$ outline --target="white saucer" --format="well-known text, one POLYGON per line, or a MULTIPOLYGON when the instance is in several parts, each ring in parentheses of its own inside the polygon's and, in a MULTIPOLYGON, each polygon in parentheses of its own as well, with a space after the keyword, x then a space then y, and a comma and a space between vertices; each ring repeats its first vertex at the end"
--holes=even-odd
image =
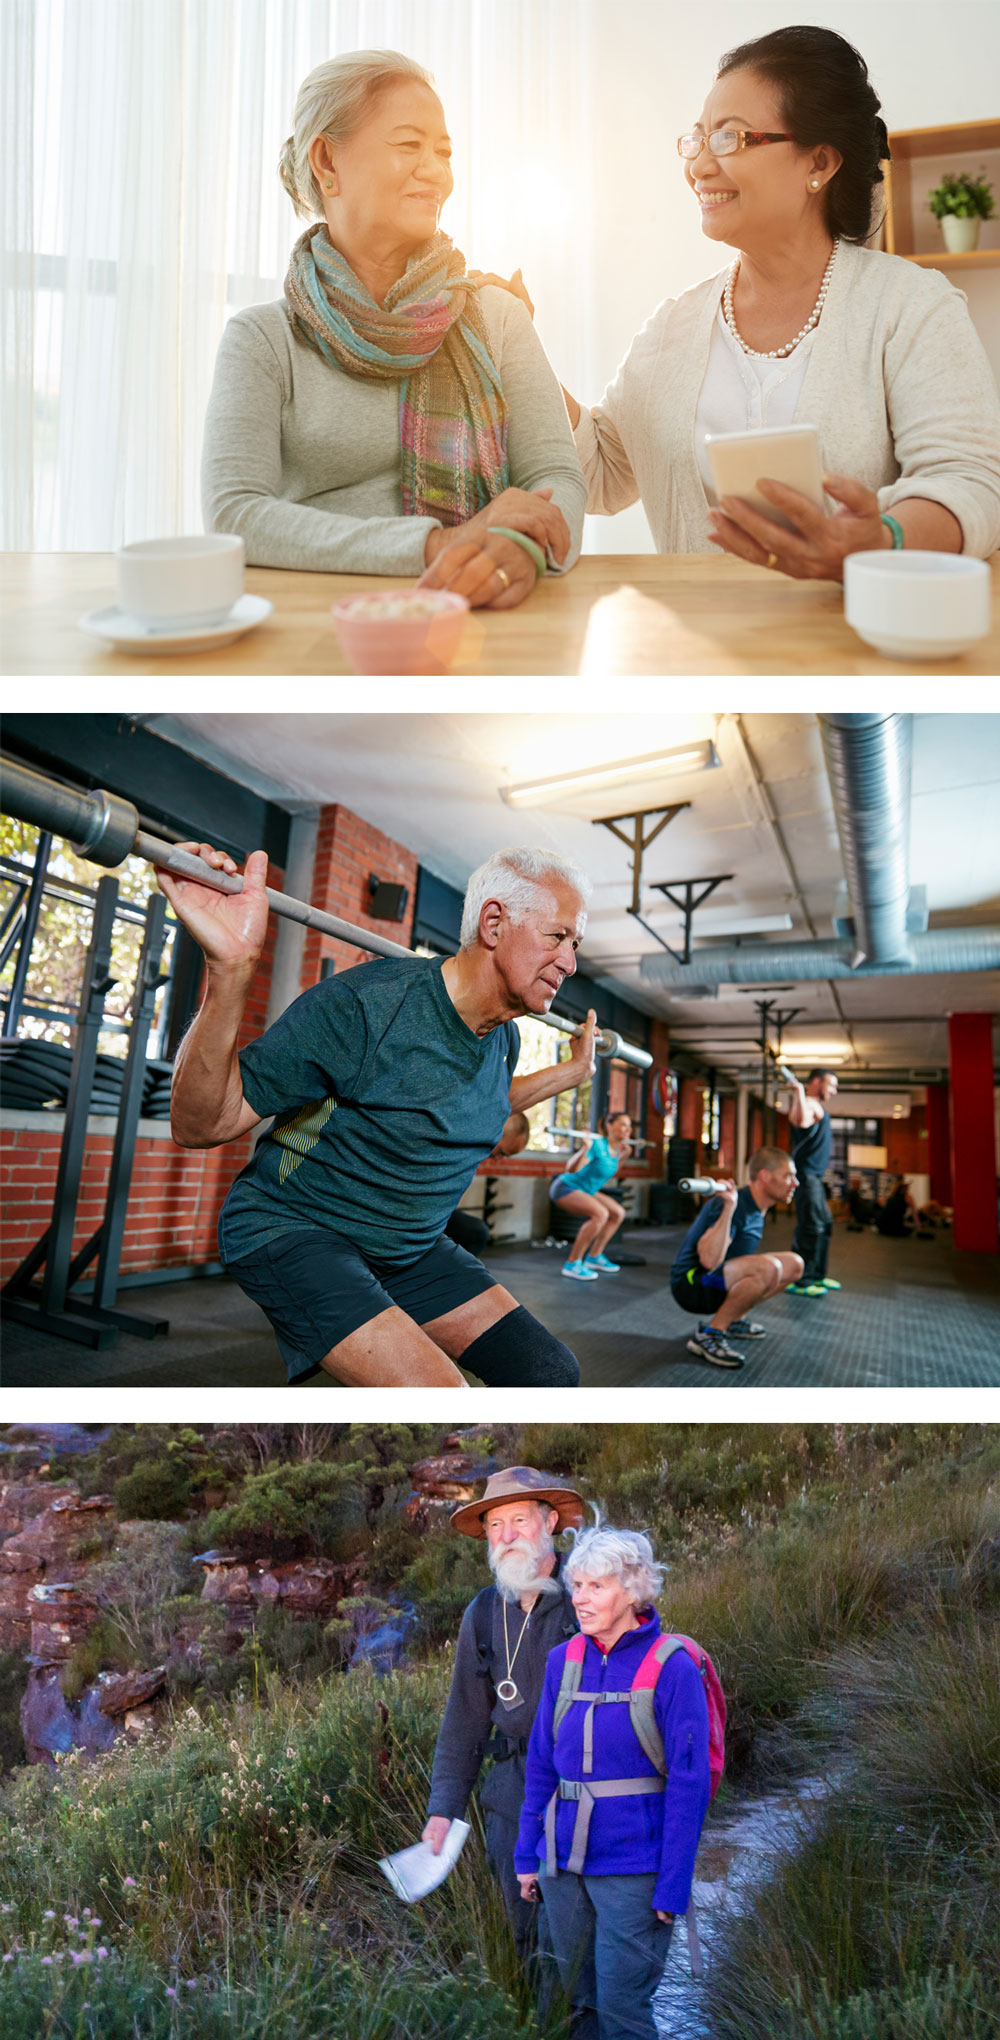
POLYGON ((115 605, 90 612, 79 620, 79 627, 91 635, 104 639, 117 649, 148 654, 196 650, 226 645, 266 619, 273 612, 273 604, 265 598, 244 594, 221 620, 215 624, 183 628, 149 625, 127 614, 115 605))

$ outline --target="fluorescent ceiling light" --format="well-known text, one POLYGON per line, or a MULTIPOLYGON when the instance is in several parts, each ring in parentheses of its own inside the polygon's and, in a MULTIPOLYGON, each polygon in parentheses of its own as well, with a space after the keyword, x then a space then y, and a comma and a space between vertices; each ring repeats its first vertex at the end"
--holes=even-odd
POLYGON ((619 785, 630 780, 644 781, 655 776, 667 776, 715 768, 722 764, 712 739, 704 740, 660 752, 561 774, 554 774, 544 779, 499 788, 500 796, 511 806, 541 805, 546 799, 557 799, 583 791, 619 785))
MULTIPOLYGON (((793 927, 792 917, 787 914, 779 914, 742 917, 722 908, 717 915, 710 909, 702 910, 696 908, 692 924, 692 937, 706 936, 713 939, 718 936, 787 931, 793 927)), ((677 915, 676 909, 671 908, 667 925, 679 929, 683 928, 683 919, 677 915)), ((646 912, 659 916, 657 903, 646 912)), ((691 958, 693 963, 697 954, 696 950, 691 958)))

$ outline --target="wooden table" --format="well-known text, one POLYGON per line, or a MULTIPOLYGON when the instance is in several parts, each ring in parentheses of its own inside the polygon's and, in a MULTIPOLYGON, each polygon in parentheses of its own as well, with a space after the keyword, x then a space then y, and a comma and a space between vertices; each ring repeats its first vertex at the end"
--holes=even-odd
MULTIPOLYGON (((567 577, 543 581, 526 602, 513 612, 471 612, 453 673, 652 676, 765 674, 942 675, 955 679, 1000 672, 1000 605, 995 598, 992 634, 970 654, 944 662, 894 662, 870 650, 844 621, 840 587, 827 583, 799 583, 719 554, 670 556, 586 555, 567 577)), ((111 554, 35 554, 0 555, 0 607, 3 617, 0 671, 7 674, 94 675, 162 674, 337 675, 349 673, 329 616, 331 602, 345 593, 408 584, 372 577, 260 569, 247 570, 247 590, 270 599, 275 611, 267 621, 225 648, 184 655, 140 656, 115 650, 78 630, 79 616, 114 600, 115 572, 111 554)), ((999 554, 992 561, 994 584, 1000 583, 999 554)), ((935 690, 939 706, 959 704, 935 690)))

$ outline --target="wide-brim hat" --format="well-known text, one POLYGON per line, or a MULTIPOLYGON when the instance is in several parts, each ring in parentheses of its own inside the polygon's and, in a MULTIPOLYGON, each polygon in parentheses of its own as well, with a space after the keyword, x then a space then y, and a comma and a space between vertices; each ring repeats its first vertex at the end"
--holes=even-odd
POLYGON ((485 1516, 489 1510, 504 1502, 527 1500, 556 1509, 559 1517, 558 1530, 582 1523, 585 1515, 585 1504, 579 1493, 558 1480, 555 1476, 531 1467, 520 1466, 497 1471, 489 1477, 483 1494, 479 1499, 461 1506, 450 1518, 452 1526, 463 1534, 485 1539, 485 1516))

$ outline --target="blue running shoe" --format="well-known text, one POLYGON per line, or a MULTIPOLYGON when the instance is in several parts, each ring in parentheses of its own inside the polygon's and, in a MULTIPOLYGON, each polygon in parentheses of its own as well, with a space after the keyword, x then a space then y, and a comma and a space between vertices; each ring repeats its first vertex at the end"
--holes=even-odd
POLYGON ((564 1262, 561 1269, 562 1276, 580 1281, 599 1280, 597 1271, 588 1266, 585 1259, 564 1262))
POLYGON ((585 1256, 587 1266, 601 1273, 620 1273, 620 1266, 602 1254, 585 1256))

